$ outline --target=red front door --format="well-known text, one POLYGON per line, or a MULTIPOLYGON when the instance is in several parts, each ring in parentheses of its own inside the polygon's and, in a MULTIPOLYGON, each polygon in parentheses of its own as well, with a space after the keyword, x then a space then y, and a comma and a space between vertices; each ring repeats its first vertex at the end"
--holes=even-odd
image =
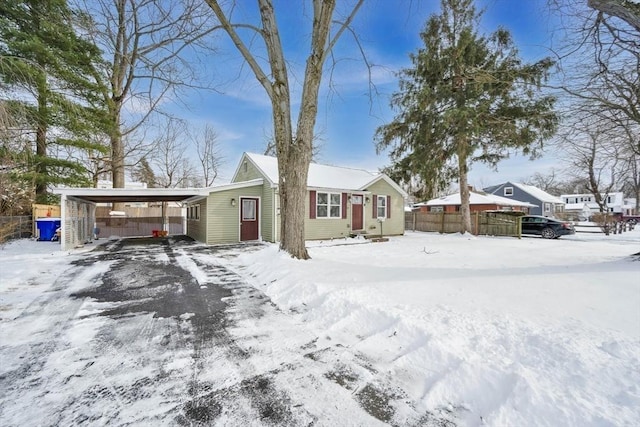
POLYGON ((351 197, 352 219, 351 218, 352 226, 353 231, 363 230, 363 195, 352 195, 351 197))
POLYGON ((241 227, 240 236, 240 240, 243 241, 258 240, 259 236, 258 216, 259 208, 259 199, 255 198, 240 198, 240 229, 241 227))

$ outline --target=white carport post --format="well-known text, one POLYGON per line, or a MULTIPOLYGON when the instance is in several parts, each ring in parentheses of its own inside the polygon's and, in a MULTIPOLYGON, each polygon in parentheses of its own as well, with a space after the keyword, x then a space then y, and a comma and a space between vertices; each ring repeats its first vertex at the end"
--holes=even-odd
POLYGON ((67 214, 66 210, 67 206, 67 198, 66 194, 61 194, 61 232, 59 237, 61 246, 61 250, 67 250, 67 229, 66 218, 67 214))

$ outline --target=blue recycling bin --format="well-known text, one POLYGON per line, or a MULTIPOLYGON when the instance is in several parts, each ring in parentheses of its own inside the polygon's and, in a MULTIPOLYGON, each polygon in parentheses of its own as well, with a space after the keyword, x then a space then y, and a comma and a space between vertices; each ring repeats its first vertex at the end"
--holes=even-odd
POLYGON ((61 227, 61 218, 56 218, 49 217, 45 218, 40 218, 36 219, 36 226, 38 230, 39 241, 50 241, 57 240, 56 230, 61 227))

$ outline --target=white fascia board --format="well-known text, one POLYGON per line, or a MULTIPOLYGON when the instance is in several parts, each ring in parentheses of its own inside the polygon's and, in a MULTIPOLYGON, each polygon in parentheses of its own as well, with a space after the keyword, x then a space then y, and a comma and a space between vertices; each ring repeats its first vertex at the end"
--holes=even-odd
POLYGON ((318 187, 313 187, 309 186, 306 190, 312 191, 310 190, 322 192, 343 193, 358 193, 369 194, 372 192, 355 189, 336 188, 318 187))
POLYGON ((249 187, 260 185, 264 183, 264 178, 257 178, 257 179, 246 181, 237 182, 233 183, 220 185, 218 186, 214 186, 203 189, 201 195, 205 196, 205 197, 212 193, 218 192, 249 187))
POLYGON ((153 188, 137 189, 117 188, 113 189, 87 188, 80 188, 76 187, 66 188, 56 188, 51 189, 53 193, 63 195, 70 197, 76 196, 80 197, 85 196, 89 193, 94 196, 134 196, 142 194, 146 196, 163 196, 170 195, 183 196, 189 196, 195 193, 200 193, 204 190, 201 188, 192 188, 188 189, 182 188, 153 188))

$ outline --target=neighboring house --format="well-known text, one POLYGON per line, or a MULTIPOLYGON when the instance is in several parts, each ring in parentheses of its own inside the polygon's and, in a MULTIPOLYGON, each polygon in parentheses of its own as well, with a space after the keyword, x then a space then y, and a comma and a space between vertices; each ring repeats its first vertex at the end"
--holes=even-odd
MULTIPOLYGON (((311 163, 309 169, 305 210, 305 239, 310 240, 340 238, 356 234, 385 235, 400 235, 404 233, 404 201, 407 195, 397 184, 384 174, 355 169, 322 165, 311 163)), ((244 152, 231 183, 205 189, 198 196, 187 199, 187 235, 197 240, 210 244, 257 240, 279 242, 280 224, 280 208, 278 192, 278 158, 244 152)))
MULTIPOLYGON (((471 191, 470 194, 470 211, 475 212, 500 210, 505 211, 519 211, 528 213, 530 209, 537 207, 530 203, 509 199, 494 195, 471 191)), ((425 202, 414 204, 414 208, 418 208, 420 211, 429 212, 443 212, 447 213, 460 212, 461 198, 459 193, 454 194, 430 200, 425 202)))
MULTIPOLYGON (((600 206, 596 203, 594 194, 586 193, 581 194, 566 194, 560 196, 566 205, 565 209, 567 213, 574 214, 585 220, 592 215, 600 212, 600 206)), ((608 213, 619 215, 629 215, 628 211, 631 210, 631 206, 626 203, 622 192, 612 192, 601 196, 606 205, 608 213)))
POLYGON ((516 201, 527 202, 536 206, 531 209, 530 214, 552 217, 557 213, 564 212, 565 204, 561 198, 552 195, 534 186, 520 183, 506 182, 505 183, 485 188, 484 189, 485 192, 510 199, 516 201))

